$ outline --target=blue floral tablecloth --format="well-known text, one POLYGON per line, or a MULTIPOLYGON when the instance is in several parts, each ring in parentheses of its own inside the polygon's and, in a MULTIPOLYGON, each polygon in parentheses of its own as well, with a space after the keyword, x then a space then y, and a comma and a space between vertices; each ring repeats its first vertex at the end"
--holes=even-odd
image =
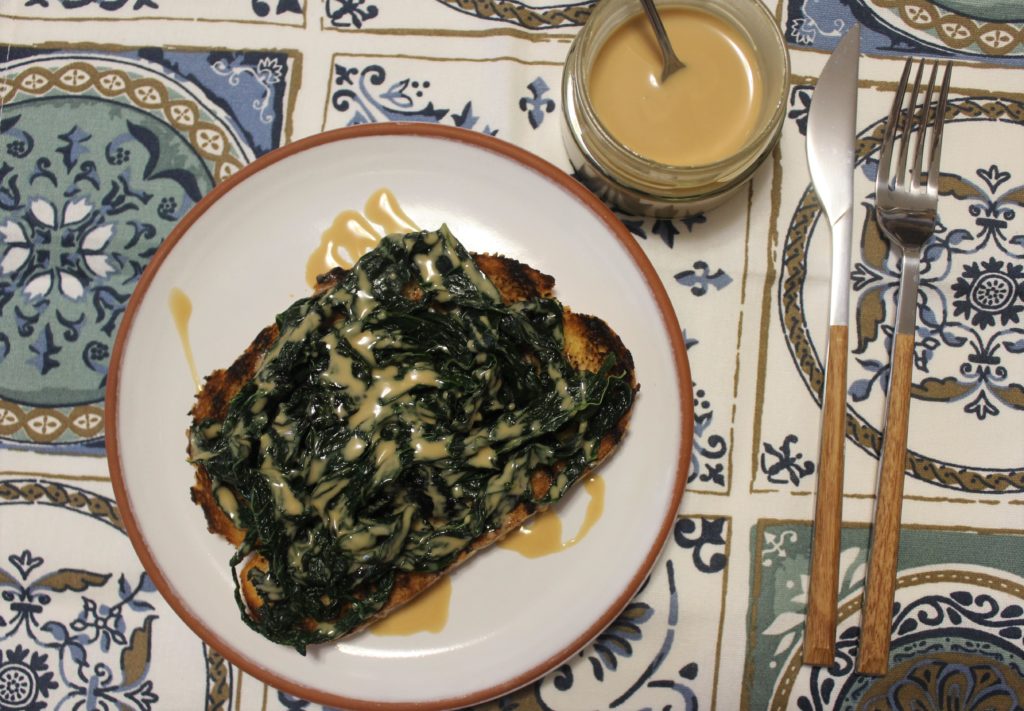
MULTIPOLYGON (((638 596, 593 643, 547 677, 484 708, 517 709, 1020 708, 1024 702, 1024 6, 1012 0, 769 0, 791 50, 790 108, 779 147, 745 192, 713 212, 675 221, 620 215, 664 280, 685 331, 695 388, 695 442, 685 500, 665 552, 638 596), (873 186, 881 129, 904 58, 908 55, 953 59, 955 65, 940 189, 940 226, 926 253, 918 310, 908 476, 890 674, 877 679, 853 673, 899 264, 873 220, 873 186), (827 669, 801 666, 825 326, 830 242, 803 158, 807 110, 827 54, 854 21, 863 25, 858 127, 848 439, 837 660, 827 669)), ((139 274, 177 220, 211 188, 269 150, 322 130, 366 122, 415 119, 495 134, 570 170, 559 133, 561 66, 572 38, 594 5, 587 0, 0 0, 0 709, 314 709, 240 671, 193 635, 162 600, 133 552, 112 493, 104 452, 104 386, 114 334, 139 274)))

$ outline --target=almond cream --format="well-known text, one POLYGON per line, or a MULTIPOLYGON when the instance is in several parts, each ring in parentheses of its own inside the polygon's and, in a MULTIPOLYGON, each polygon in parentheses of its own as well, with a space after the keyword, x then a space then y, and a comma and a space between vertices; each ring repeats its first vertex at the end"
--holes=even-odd
POLYGON ((651 27, 644 16, 637 16, 614 31, 596 54, 588 87, 597 117, 620 142, 649 159, 672 165, 704 165, 725 159, 739 150, 754 132, 762 101, 762 73, 755 53, 736 27, 719 17, 697 9, 667 7, 661 13, 669 37, 686 66, 662 83, 660 79, 662 60, 651 27))

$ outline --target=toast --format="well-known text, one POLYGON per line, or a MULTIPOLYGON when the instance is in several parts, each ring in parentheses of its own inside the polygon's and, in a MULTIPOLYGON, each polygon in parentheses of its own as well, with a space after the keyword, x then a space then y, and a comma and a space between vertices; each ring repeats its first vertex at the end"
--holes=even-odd
MULTIPOLYGON (((360 308, 370 323, 376 314, 413 307, 437 330, 447 329, 447 319, 472 333, 495 320, 502 324, 479 338, 485 344, 500 331, 551 327, 554 341, 539 341, 536 352, 515 346, 520 378, 542 382, 530 404, 484 403, 466 423, 433 422, 436 412, 425 413, 423 423, 405 414, 422 406, 412 401, 392 406, 413 435, 365 434, 367 413, 391 407, 388 396, 371 397, 379 382, 397 392, 414 368, 389 381, 379 380, 388 367, 374 349, 355 356, 335 339, 333 353, 350 353, 336 380, 360 392, 371 386, 362 404, 342 398, 339 411, 350 432, 345 447, 335 446, 329 465, 344 471, 314 481, 315 460, 304 454, 304 473, 270 466, 274 427, 297 431, 295 421, 278 426, 268 411, 262 435, 238 425, 239 411, 268 407, 255 393, 282 389, 269 380, 275 366, 315 309, 288 324, 288 311, 260 333, 230 367, 210 373, 193 406, 188 455, 196 470, 191 499, 203 509, 209 529, 239 549, 232 560, 243 619, 266 636, 304 651, 305 645, 353 634, 408 602, 442 577, 561 498, 565 492, 610 455, 625 434, 638 385, 632 357, 617 335, 599 318, 574 313, 553 300, 554 278, 503 255, 468 254, 444 227, 437 232, 385 237, 383 252, 409 252, 409 269, 401 273, 404 283, 390 294, 374 292, 376 298, 398 304, 366 312, 373 260, 365 257, 351 270, 335 269, 320 277, 312 298, 299 302, 322 304, 310 333, 340 333, 358 323, 360 308), (407 482, 397 484, 384 505, 371 496, 366 508, 386 511, 366 525, 360 514, 353 528, 335 528, 323 562, 306 557, 315 544, 311 533, 296 532, 313 519, 317 535, 352 511, 337 512, 339 495, 330 508, 320 500, 336 489, 353 486, 345 476, 363 461, 362 481, 387 480, 382 487, 410 478, 424 484, 421 491, 407 482), (273 496, 265 494, 260 479, 256 489, 239 486, 230 472, 257 469, 278 483, 273 496), (313 482, 305 497, 275 494, 301 480, 313 482), (454 509, 463 517, 483 511, 465 534, 461 521, 444 518, 454 509), (230 437, 243 441, 234 459, 224 457, 230 437), (404 537, 402 552, 379 553, 393 539, 404 537), (422 264, 432 258, 448 271, 442 283, 434 269, 422 264), (334 570, 333 586, 322 584, 318 566, 334 570), (297 550, 300 561, 290 569, 281 560, 297 550), (282 554, 281 528, 294 536, 282 554), (551 417, 550 430, 537 435, 542 417, 551 417), (474 312, 481 296, 495 303, 474 312), (355 580, 350 589, 337 591, 339 581, 355 580), (365 359, 381 361, 357 374, 365 359), (364 575, 362 568, 375 566, 385 571, 364 575), (600 402, 585 392, 602 388, 600 402), (348 557, 335 555, 338 548, 352 553, 348 557), (347 564, 350 576, 336 572, 347 564)), ((433 397, 433 383, 456 377, 449 373, 413 386, 407 393, 433 397)), ((384 344, 407 349, 404 330, 384 344)), ((478 364, 494 355, 471 349, 478 364)), ((319 440, 308 433, 301 446, 319 446, 319 440)), ((323 365, 323 354, 310 347, 311 360, 323 365)), ((316 368, 296 360, 298 372, 316 368)), ((334 372, 329 359, 322 372, 334 372)))

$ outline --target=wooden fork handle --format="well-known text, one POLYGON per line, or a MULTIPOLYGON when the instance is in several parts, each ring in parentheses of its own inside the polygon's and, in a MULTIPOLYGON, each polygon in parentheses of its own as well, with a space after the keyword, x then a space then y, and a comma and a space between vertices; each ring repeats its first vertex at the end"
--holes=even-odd
POLYGON ((842 516, 842 500, 844 469, 844 450, 846 423, 846 398, 848 331, 847 325, 832 325, 829 330, 822 412, 821 433, 816 490, 816 500, 811 559, 809 593, 803 659, 805 664, 827 666, 834 662, 837 615, 838 573, 842 516))
POLYGON ((905 472, 914 340, 914 334, 896 333, 890 362, 891 367, 876 506, 871 536, 871 545, 857 668, 861 674, 884 675, 888 670, 889 654, 905 472))

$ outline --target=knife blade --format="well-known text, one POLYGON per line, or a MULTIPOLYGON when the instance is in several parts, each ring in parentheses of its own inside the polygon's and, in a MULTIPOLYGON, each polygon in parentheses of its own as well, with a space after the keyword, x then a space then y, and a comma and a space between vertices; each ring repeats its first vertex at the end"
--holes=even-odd
POLYGON ((831 229, 832 245, 829 329, 823 390, 816 498, 804 649, 804 664, 830 666, 834 661, 838 587, 838 567, 842 512, 846 407, 849 289, 853 207, 853 188, 860 39, 860 26, 855 23, 832 53, 813 92, 807 126, 806 150, 811 179, 831 229))

